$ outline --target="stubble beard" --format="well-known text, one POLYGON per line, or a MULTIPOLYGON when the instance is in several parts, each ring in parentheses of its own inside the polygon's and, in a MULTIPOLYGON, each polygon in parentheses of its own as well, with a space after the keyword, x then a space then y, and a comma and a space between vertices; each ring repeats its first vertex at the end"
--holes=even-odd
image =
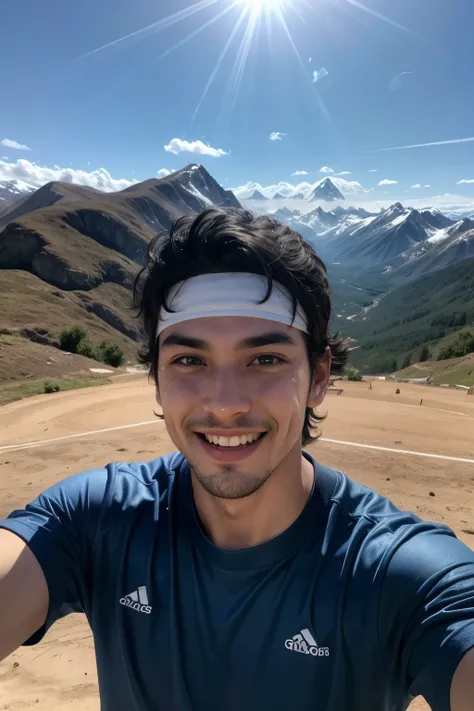
POLYGON ((266 470, 259 474, 242 474, 230 467, 224 467, 219 472, 212 474, 206 474, 195 467, 190 463, 190 467, 198 482, 205 491, 216 498, 234 500, 248 497, 255 493, 262 487, 272 474, 272 470, 266 470))

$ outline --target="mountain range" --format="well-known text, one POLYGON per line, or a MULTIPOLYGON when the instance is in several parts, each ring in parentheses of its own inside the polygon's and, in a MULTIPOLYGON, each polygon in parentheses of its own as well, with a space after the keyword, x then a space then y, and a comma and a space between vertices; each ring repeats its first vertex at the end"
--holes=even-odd
POLYGON ((232 190, 239 201, 249 202, 249 207, 253 207, 251 202, 263 200, 299 200, 307 202, 318 201, 329 201, 344 200, 348 196, 362 194, 366 192, 360 183, 356 181, 348 181, 342 178, 334 177, 326 177, 313 183, 303 182, 296 186, 281 181, 277 186, 263 187, 258 183, 250 182, 243 187, 232 190))
MULTIPOLYGON (((11 197, 0 211, 0 299, 5 306, 0 313, 0 349, 9 337, 10 361, 21 360, 14 352, 27 341, 46 346, 57 346, 61 329, 74 323, 84 326, 95 340, 104 339, 117 341, 132 362, 142 335, 130 307, 132 283, 140 265, 144 264, 148 245, 155 233, 168 230, 176 217, 201 211, 206 205, 241 206, 233 192, 225 189, 201 166, 193 164, 162 179, 151 179, 115 193, 106 193, 84 186, 58 182, 47 184, 38 189, 18 181, 7 181, 0 185, 11 197)), ((255 183, 244 204, 261 203, 260 212, 270 212, 297 231, 314 246, 327 265, 334 304, 333 328, 357 339, 359 345, 353 353, 354 361, 367 372, 391 368, 394 358, 409 355, 423 337, 430 345, 474 321, 474 296, 469 288, 474 264, 474 219, 441 213, 435 209, 418 210, 398 203, 377 212, 339 203, 333 210, 311 205, 312 201, 340 201, 344 191, 336 178, 326 178, 304 190, 299 208, 282 205, 277 211, 266 209, 267 197, 255 183), (407 324, 413 314, 420 314, 418 300, 423 299, 421 321, 410 324, 416 329, 400 326, 397 312, 402 305, 407 324), (447 305, 436 296, 439 279, 443 280, 447 305), (442 313, 443 327, 437 326, 437 313, 442 313)), ((12 368, 10 378, 19 373, 12 368)))
POLYGON ((377 213, 371 213, 361 208, 350 208, 346 210, 339 206, 333 211, 325 211, 320 207, 301 215, 292 214, 283 218, 293 228, 305 233, 305 237, 311 241, 327 262, 366 269, 376 273, 385 274, 391 273, 392 280, 396 276, 401 279, 420 275, 474 256, 474 221, 466 217, 457 221, 444 215, 437 210, 418 210, 397 203, 377 213))

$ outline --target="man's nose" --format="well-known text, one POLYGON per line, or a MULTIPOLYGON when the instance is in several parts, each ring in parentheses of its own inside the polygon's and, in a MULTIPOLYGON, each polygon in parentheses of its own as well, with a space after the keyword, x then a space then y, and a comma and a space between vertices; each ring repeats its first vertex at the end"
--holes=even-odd
POLYGON ((243 381, 236 376, 236 374, 228 369, 223 369, 218 372, 214 371, 211 378, 206 385, 206 391, 202 399, 202 407, 207 413, 211 413, 222 419, 229 419, 237 414, 249 412, 251 405, 251 394, 243 381))

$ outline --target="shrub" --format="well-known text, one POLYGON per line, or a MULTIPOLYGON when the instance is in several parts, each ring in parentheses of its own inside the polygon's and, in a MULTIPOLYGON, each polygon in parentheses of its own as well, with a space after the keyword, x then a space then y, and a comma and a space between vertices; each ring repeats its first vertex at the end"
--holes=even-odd
POLYGON ((48 380, 44 382, 44 392, 47 393, 51 393, 60 391, 60 386, 58 382, 48 380))
POLYGON ((96 353, 92 344, 86 339, 80 341, 77 347, 76 353, 89 358, 96 359, 96 353))
POLYGON ((95 347, 89 340, 87 331, 77 325, 71 328, 63 330, 60 335, 60 345, 61 349, 93 359, 114 367, 119 367, 124 362, 125 358, 123 351, 118 344, 105 340, 95 347))
POLYGON ((87 332, 82 328, 78 326, 75 326, 69 329, 63 329, 60 335, 60 348, 65 351, 76 353, 79 345, 82 340, 87 340, 88 336, 87 332))
POLYGON ((124 353, 118 344, 106 341, 102 341, 96 349, 96 358, 102 362, 113 367, 119 367, 124 361, 124 353))
POLYGON ((347 376, 349 381, 352 381, 359 382, 363 380, 362 376, 360 373, 360 371, 353 367, 349 367, 347 370, 347 376))

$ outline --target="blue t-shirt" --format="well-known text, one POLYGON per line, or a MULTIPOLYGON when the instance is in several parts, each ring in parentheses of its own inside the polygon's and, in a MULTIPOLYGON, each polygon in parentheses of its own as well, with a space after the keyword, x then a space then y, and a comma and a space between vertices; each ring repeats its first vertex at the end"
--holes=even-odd
POLYGON ((244 550, 226 551, 213 545, 203 532, 195 510, 188 464, 179 452, 145 463, 116 463, 64 479, 0 523, 26 540, 42 567, 49 587, 50 603, 46 624, 24 644, 37 644, 55 621, 71 612, 85 612, 94 635, 102 711, 403 711, 414 695, 423 694, 434 711, 449 711, 450 683, 460 659, 474 644, 474 553, 445 526, 427 522, 394 506, 390 501, 338 471, 325 468, 303 453, 316 469, 315 485, 304 511, 288 530, 266 543, 244 550))

